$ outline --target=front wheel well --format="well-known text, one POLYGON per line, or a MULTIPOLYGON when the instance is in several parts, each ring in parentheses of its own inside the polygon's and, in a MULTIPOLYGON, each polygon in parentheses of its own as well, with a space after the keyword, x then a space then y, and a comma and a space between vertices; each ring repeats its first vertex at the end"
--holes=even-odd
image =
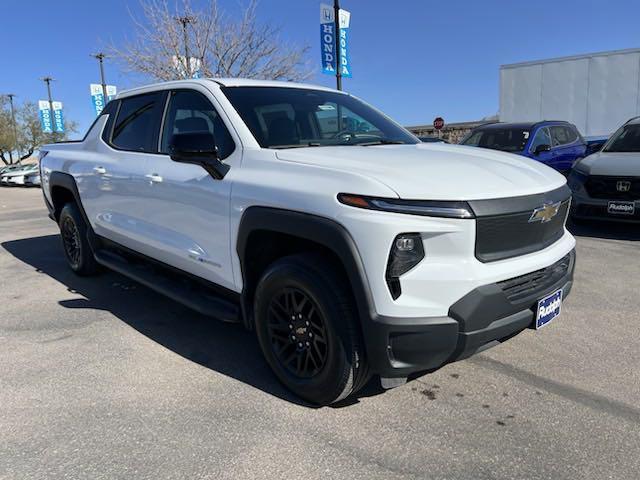
POLYGON ((54 210, 53 214, 56 221, 58 221, 62 210, 67 203, 75 203, 75 198, 72 192, 68 189, 62 186, 53 186, 51 189, 51 197, 52 203, 54 210))
POLYGON ((345 268, 337 254, 326 246, 308 239, 285 233, 266 230, 256 230, 249 235, 244 252, 243 267, 243 278, 244 286, 243 296, 245 300, 245 313, 248 326, 253 328, 253 299, 257 285, 264 271, 275 261, 286 256, 307 253, 320 255, 336 269, 337 273, 345 278, 348 278, 345 268))

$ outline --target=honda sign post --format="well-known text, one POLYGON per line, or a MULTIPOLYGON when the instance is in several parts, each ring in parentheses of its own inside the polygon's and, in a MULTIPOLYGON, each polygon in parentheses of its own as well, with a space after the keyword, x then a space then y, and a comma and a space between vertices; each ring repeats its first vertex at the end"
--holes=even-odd
POLYGON ((321 60, 322 68, 322 73, 336 76, 336 83, 338 91, 342 89, 342 77, 350 78, 352 75, 351 71, 349 51, 348 47, 350 20, 350 12, 340 9, 338 0, 335 0, 333 6, 325 4, 320 5, 321 60))

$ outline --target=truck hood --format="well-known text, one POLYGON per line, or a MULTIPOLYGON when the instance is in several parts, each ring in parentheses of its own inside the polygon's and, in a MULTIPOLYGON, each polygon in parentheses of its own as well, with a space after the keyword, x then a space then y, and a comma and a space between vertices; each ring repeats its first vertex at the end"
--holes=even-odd
POLYGON ((578 163, 575 168, 578 171, 588 175, 630 176, 640 176, 640 153, 612 152, 599 152, 585 158, 578 163))
POLYGON ((475 200, 529 195, 548 191, 561 187, 566 181, 562 175, 540 163, 521 156, 479 148, 435 143, 433 144, 357 146, 313 147, 277 151, 276 156, 282 160, 351 172, 371 177, 391 188, 401 199, 455 200, 475 200))

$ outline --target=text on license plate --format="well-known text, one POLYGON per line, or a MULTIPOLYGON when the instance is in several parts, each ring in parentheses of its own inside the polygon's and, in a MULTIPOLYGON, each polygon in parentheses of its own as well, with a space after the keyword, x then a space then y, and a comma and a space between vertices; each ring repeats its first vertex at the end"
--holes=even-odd
POLYGON ((538 301, 536 316, 535 328, 538 329, 546 325, 559 315, 561 310, 562 298, 563 291, 560 289, 538 301))

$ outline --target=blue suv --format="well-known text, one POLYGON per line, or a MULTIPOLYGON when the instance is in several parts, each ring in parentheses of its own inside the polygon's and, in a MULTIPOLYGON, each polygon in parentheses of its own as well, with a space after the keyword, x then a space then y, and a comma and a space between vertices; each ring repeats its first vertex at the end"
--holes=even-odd
POLYGON ((563 121, 541 121, 543 122, 515 123, 493 123, 480 126, 471 131, 461 142, 461 144, 499 150, 522 155, 541 162, 565 174, 569 172, 575 162, 588 154, 587 143, 574 125, 563 121))

